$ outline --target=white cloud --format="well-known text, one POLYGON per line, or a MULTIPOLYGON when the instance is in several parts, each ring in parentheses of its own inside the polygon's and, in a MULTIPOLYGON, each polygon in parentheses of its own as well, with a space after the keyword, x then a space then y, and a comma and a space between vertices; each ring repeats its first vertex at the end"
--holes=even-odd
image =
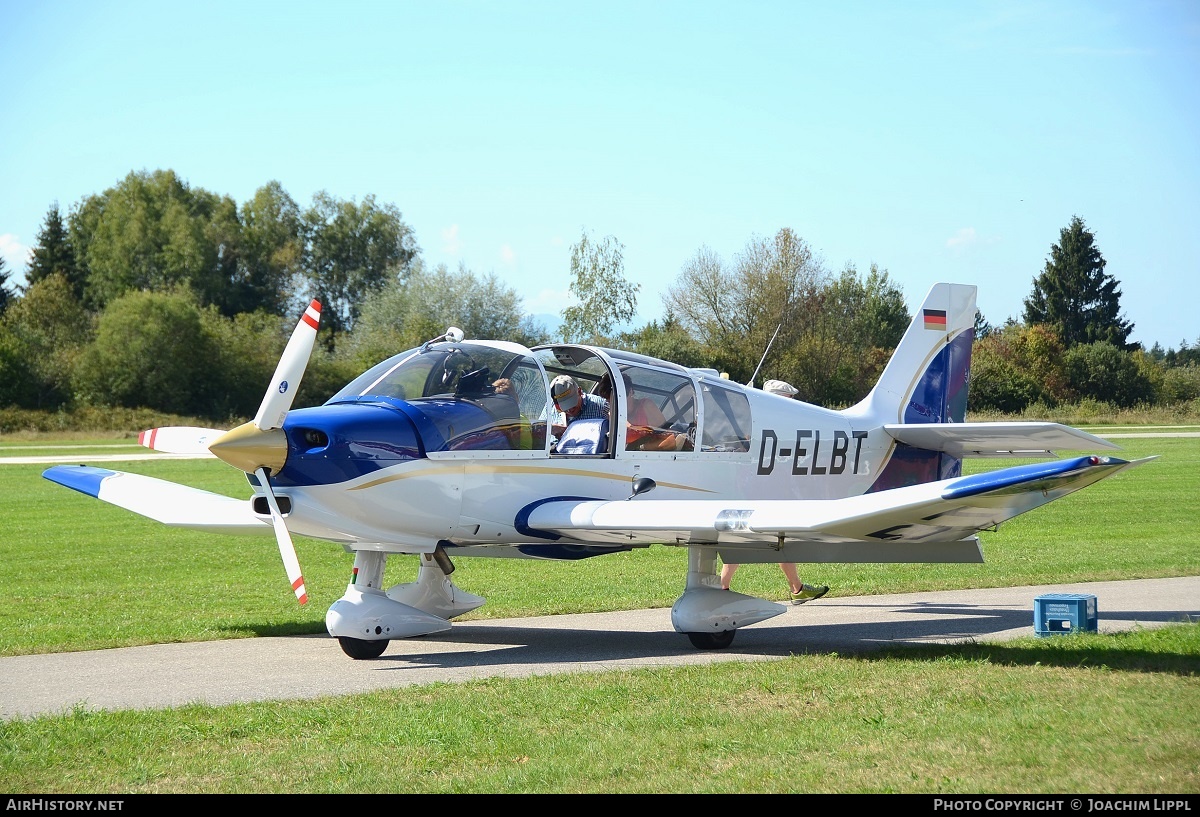
POLYGON ((32 250, 22 244, 14 234, 0 234, 0 254, 6 261, 9 272, 15 275, 21 274, 31 258, 32 250))
POLYGON ((460 254, 461 244, 459 236, 459 225, 454 224, 449 227, 442 229, 441 233, 442 243, 442 251, 450 255, 457 256, 460 254))
POLYGON ((946 240, 946 247, 954 249, 965 248, 976 244, 978 240, 976 232, 973 227, 961 228, 954 236, 946 240))
POLYGON ((573 303, 574 299, 567 289, 561 290, 543 289, 531 298, 527 297, 523 298, 523 308, 527 314, 558 314, 564 307, 573 303))
POLYGON ((503 265, 511 267, 515 265, 516 261, 516 252, 510 245, 505 244, 500 247, 500 258, 503 265))

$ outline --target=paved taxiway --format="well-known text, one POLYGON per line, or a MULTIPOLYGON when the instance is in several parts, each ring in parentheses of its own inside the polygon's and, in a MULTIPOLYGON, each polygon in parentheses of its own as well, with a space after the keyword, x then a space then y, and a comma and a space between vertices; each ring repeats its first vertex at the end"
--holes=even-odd
POLYGON ((392 642, 379 660, 355 661, 344 655, 335 640, 325 635, 242 639, 0 658, 0 719, 66 712, 75 707, 110 710, 167 708, 194 702, 222 705, 237 702, 315 698, 437 682, 460 682, 474 679, 630 669, 727 661, 771 660, 802 653, 857 653, 899 644, 993 641, 1033 634, 1034 598, 1045 593, 1083 593, 1097 596, 1098 630, 1105 633, 1200 619, 1200 576, 1093 583, 820 599, 739 631, 731 649, 700 652, 672 628, 669 609, 461 622, 443 634, 392 642))

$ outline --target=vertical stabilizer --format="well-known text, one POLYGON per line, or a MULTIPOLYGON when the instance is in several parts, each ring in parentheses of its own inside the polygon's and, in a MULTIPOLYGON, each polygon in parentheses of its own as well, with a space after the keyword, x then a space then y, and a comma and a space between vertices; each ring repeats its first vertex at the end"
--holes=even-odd
POLYGON ((976 286, 938 283, 930 289, 877 383, 868 396, 846 412, 859 418, 869 418, 879 423, 963 422, 965 418, 967 386, 976 310, 976 286))
MULTIPOLYGON (((939 282, 930 289, 874 388, 861 402, 843 412, 857 425, 869 427, 895 423, 944 423, 965 421, 971 353, 974 336, 977 287, 939 282)), ((941 453, 898 444, 885 468, 870 490, 875 491, 955 476, 961 473, 961 460, 941 453)))

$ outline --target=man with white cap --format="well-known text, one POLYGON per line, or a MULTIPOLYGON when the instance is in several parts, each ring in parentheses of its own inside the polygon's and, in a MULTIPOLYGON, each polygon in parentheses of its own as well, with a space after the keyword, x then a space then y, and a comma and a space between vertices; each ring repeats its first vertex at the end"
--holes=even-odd
POLYGON ((555 445, 568 424, 580 419, 607 419, 609 410, 608 402, 597 395, 584 393, 576 381, 570 375, 558 375, 551 383, 551 395, 555 408, 554 415, 550 422, 550 432, 555 445))
MULTIPOLYGON (((794 563, 778 563, 790 583, 792 604, 802 604, 808 601, 820 598, 828 592, 829 586, 817 586, 804 584, 799 578, 797 568, 794 563)), ((781 380, 767 380, 763 387, 765 391, 790 399, 794 399, 799 391, 790 384, 781 380)), ((739 565, 735 563, 723 563, 721 575, 721 582, 722 588, 728 590, 734 573, 739 565)))
POLYGON ((790 384, 784 381, 774 379, 766 381, 763 387, 764 391, 792 399, 798 394, 798 390, 790 384))

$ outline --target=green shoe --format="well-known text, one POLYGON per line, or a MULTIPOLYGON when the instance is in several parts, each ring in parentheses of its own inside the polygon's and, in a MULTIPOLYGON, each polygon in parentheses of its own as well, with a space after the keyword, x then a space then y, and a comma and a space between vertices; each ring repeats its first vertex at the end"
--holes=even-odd
POLYGON ((818 599, 825 595, 829 590, 829 586, 814 586, 806 584, 802 584, 801 589, 798 593, 791 593, 792 602, 795 606, 811 600, 818 599))

